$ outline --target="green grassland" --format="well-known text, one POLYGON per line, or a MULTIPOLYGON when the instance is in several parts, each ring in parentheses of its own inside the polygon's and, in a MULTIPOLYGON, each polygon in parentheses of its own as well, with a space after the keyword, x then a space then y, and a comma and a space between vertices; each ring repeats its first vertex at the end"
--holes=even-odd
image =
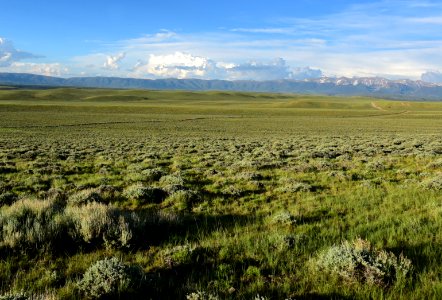
POLYGON ((144 91, 65 88, 61 89, 17 90, 6 87, 0 90, 0 283, 0 299, 73 299, 94 298, 175 299, 441 299, 442 292, 442 102, 391 101, 359 97, 349 98, 279 94, 226 92, 144 91))

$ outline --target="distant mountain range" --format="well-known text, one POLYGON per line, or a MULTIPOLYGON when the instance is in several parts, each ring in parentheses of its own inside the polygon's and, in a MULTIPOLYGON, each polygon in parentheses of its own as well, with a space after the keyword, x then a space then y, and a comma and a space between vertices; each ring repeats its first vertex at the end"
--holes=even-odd
POLYGON ((442 101, 442 85, 423 81, 401 80, 390 80, 379 77, 368 77, 352 78, 342 77, 338 78, 330 77, 323 77, 315 79, 297 80, 280 80, 258 81, 243 80, 239 81, 213 80, 189 79, 144 79, 109 77, 84 77, 62 78, 20 73, 0 73, 0 85, 28 86, 39 87, 73 87, 135 89, 182 90, 203 91, 207 90, 257 92, 268 92, 329 95, 381 97, 395 99, 442 101))

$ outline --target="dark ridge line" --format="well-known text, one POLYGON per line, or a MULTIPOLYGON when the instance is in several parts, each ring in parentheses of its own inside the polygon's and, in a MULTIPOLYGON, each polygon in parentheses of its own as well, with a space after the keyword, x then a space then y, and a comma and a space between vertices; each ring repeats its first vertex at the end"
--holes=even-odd
MULTIPOLYGON (((125 121, 117 122, 119 121, 103 122, 82 123, 76 124, 70 124, 48 125, 34 125, 12 126, 4 126, 0 127, 6 129, 13 129, 36 128, 52 128, 75 127, 84 127, 88 126, 107 125, 131 124, 155 123, 168 122, 164 120, 151 120, 149 121, 125 121)), ((226 116, 227 117, 213 118, 203 118, 205 117, 194 118, 182 119, 176 121, 181 122, 200 120, 208 120, 236 118, 242 118, 244 117, 226 116)))
POLYGON ((377 117, 390 116, 401 115, 409 113, 411 111, 402 111, 397 113, 379 114, 373 115, 355 116, 343 116, 340 118, 368 118, 377 117))

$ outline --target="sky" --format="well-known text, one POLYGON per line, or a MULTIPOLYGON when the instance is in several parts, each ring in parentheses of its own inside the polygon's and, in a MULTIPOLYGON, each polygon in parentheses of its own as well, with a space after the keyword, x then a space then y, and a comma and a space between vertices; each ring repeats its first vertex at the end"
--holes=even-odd
POLYGON ((244 0, 202 1, 192 0, 188 1, 84 0, 69 1, 63 0, 4 1, 0 6, 0 72, 17 72, 66 77, 81 76, 111 76, 145 78, 187 78, 245 80, 301 79, 325 76, 342 76, 353 77, 378 76, 394 79, 409 78, 442 81, 442 0, 375 0, 369 1, 329 0, 288 0, 256 1, 244 0))

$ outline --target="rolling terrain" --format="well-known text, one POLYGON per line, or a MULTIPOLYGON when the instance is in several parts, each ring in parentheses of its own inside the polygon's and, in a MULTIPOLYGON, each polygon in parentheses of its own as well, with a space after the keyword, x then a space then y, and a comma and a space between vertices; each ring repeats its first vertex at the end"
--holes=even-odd
POLYGON ((442 246, 442 102, 396 101, 365 97, 349 97, 219 91, 177 91, 62 88, 34 89, 4 87, 0 92, 0 260, 0 294, 4 296, 31 296, 37 299, 131 298, 138 299, 435 299, 442 297, 442 246))
POLYGON ((365 96, 395 99, 437 101, 442 99, 442 85, 422 81, 402 80, 390 80, 379 77, 362 77, 358 78, 332 77, 313 78, 302 80, 275 80, 263 81, 241 80, 236 81, 218 80, 184 79, 147 79, 104 77, 84 77, 62 78, 29 74, 11 73, 0 73, 0 84, 11 85, 26 85, 34 88, 57 87, 78 87, 99 88, 132 89, 177 90, 206 91, 227 91, 289 93, 321 95, 356 96, 365 96))

